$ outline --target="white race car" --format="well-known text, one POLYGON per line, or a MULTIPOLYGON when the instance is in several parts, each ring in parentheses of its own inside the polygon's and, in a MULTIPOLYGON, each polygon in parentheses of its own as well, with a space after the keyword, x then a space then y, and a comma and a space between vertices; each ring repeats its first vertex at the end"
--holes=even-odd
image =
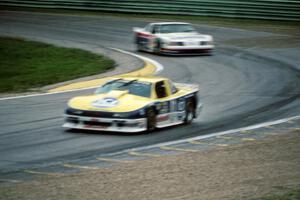
POLYGON ((141 28, 135 27, 133 29, 135 36, 135 41, 138 51, 144 51, 157 53, 168 54, 201 54, 203 53, 210 54, 214 47, 213 41, 213 37, 209 35, 204 35, 197 32, 190 23, 176 22, 162 22, 158 23, 152 23, 148 24, 145 28, 141 28))

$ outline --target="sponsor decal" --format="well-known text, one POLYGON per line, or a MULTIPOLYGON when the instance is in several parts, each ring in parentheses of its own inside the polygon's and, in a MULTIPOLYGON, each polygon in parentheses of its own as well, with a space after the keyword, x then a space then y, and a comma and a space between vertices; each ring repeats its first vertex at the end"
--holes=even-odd
POLYGON ((159 116, 157 119, 158 122, 160 122, 169 120, 169 115, 165 115, 163 116, 159 116))
POLYGON ((91 105, 98 108, 108 108, 116 106, 120 103, 119 102, 116 98, 106 97, 108 98, 99 99, 92 102, 91 105))
POLYGON ((179 99, 178 106, 178 111, 182 111, 185 110, 185 105, 186 103, 184 98, 180 98, 182 99, 179 99))
POLYGON ((159 114, 162 114, 170 112, 169 111, 169 103, 167 102, 162 102, 157 105, 157 109, 159 110, 159 114))
POLYGON ((175 100, 171 100, 170 103, 170 112, 175 112, 177 109, 177 101, 175 100))

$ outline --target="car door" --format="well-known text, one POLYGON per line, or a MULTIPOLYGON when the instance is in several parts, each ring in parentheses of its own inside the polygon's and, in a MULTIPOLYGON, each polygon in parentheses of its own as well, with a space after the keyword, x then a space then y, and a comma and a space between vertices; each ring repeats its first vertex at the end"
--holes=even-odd
POLYGON ((157 122, 158 126, 164 126, 178 122, 180 122, 183 120, 185 112, 185 98, 181 97, 177 97, 176 93, 178 92, 178 91, 174 85, 170 81, 164 80, 165 81, 160 81, 155 84, 155 88, 156 96, 158 100, 157 107, 158 114, 157 118, 157 122))

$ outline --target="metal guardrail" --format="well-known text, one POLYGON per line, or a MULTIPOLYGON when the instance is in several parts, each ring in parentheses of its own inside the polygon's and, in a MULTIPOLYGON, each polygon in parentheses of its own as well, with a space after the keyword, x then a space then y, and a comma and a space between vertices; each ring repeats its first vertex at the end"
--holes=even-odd
POLYGON ((162 14, 183 15, 208 16, 242 18, 260 19, 285 20, 300 21, 300 0, 252 0, 248 1, 240 0, 174 0, 170 1, 166 0, 154 0, 150 1, 146 0, 1 0, 0 5, 24 7, 43 8, 68 9, 87 10, 120 12, 139 13, 162 14))

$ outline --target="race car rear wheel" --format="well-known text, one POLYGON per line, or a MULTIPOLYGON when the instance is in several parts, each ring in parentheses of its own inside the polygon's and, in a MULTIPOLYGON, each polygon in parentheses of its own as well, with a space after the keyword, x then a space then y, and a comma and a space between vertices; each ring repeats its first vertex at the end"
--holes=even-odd
POLYGON ((184 121, 185 124, 191 124, 194 118, 195 108, 194 104, 190 101, 189 101, 186 106, 186 115, 184 121))
POLYGON ((136 50, 140 52, 141 51, 143 51, 143 45, 141 43, 137 43, 136 46, 136 50))
POLYGON ((149 109, 147 112, 147 131, 149 132, 153 131, 156 127, 156 114, 154 110, 153 109, 149 109))
POLYGON ((155 42, 154 52, 158 54, 161 53, 161 43, 159 39, 158 38, 155 42))

